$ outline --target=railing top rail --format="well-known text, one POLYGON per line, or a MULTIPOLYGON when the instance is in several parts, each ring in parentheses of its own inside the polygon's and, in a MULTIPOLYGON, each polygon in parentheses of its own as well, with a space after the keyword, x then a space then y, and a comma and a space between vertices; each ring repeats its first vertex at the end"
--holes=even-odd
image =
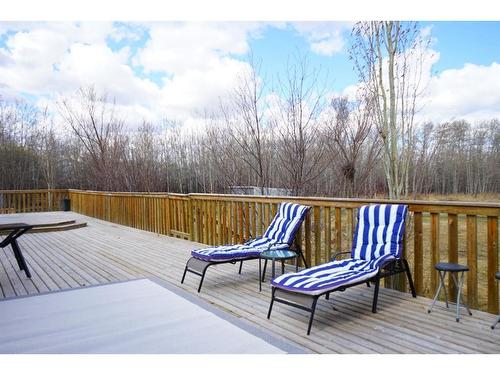
POLYGON ((500 208, 500 203, 496 202, 483 202, 449 201, 414 200, 396 200, 373 198, 341 198, 319 197, 287 196, 271 196, 249 195, 217 194, 201 194, 195 193, 193 194, 185 194, 194 198, 207 199, 219 199, 266 200, 278 201, 289 200, 308 202, 312 202, 355 203, 359 204, 370 203, 405 204, 409 205, 438 206, 478 207, 493 208, 500 208))
POLYGON ((90 195, 120 196, 129 197, 131 196, 140 197, 174 198, 183 200, 188 199, 230 201, 267 203, 278 203, 282 201, 292 201, 313 206, 341 207, 346 208, 356 208, 364 204, 384 203, 401 204, 407 204, 411 211, 451 213, 483 215, 490 216, 500 216, 500 203, 496 202, 473 202, 451 201, 407 200, 395 200, 371 198, 343 198, 321 197, 306 197, 246 195, 220 194, 212 194, 192 193, 188 194, 157 192, 122 192, 98 191, 71 189, 54 189, 48 190, 39 189, 35 190, 0 190, 0 193, 21 193, 66 192, 90 195))
POLYGON ((21 190, 0 190, 0 194, 6 193, 5 194, 25 193, 38 193, 53 192, 51 193, 58 192, 67 192, 70 190, 66 189, 25 189, 21 190))

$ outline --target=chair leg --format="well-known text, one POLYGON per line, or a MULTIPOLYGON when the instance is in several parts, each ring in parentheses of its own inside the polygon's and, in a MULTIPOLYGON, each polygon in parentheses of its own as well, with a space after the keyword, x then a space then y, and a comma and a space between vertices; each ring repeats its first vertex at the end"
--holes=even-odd
POLYGON ((286 273, 285 272, 285 265, 283 260, 282 259, 281 264, 282 274, 286 273))
POLYGON ((491 327, 492 330, 496 328, 495 327, 500 321, 500 316, 498 316, 496 321, 491 327))
POLYGON ((31 274, 27 266, 25 259, 17 242, 14 238, 11 243, 12 248, 18 262, 20 269, 25 271, 26 276, 31 279, 31 274))
POLYGON ((442 283, 445 296, 446 309, 447 308, 449 308, 448 297, 447 289, 445 283, 446 271, 440 272, 442 271, 438 271, 438 272, 441 282, 442 283))
POLYGON ((181 280, 181 284, 183 284, 185 279, 186 274, 188 269, 187 264, 186 266, 181 280))
POLYGON ((464 273, 462 271, 462 275, 460 281, 458 281, 456 275, 452 271, 451 275, 454 283, 458 290, 457 292, 456 301, 456 322, 459 322, 460 318, 460 302, 461 290, 463 278, 464 273))
POLYGON ((202 287, 202 283, 203 283, 206 272, 206 267, 205 270, 203 272, 199 285, 197 292, 200 293, 202 287))
POLYGON ((440 273, 440 271, 437 272, 439 272, 440 280, 435 296, 431 304, 430 305, 427 310, 428 314, 429 312, 430 314, 436 302, 439 297, 441 289, 445 286, 442 280, 440 273))
POLYGON ((367 287, 371 288, 369 287, 371 287, 369 281, 366 282, 367 287))
POLYGON ((316 306, 318 298, 319 297, 315 297, 312 304, 311 309, 312 310, 311 313, 308 325, 307 335, 310 335, 310 331, 311 331, 312 324, 314 317, 316 306))
POLYGON ((308 268, 309 267, 307 263, 304 255, 302 251, 300 250, 299 249, 300 254, 300 258, 301 257, 304 264, 305 268, 308 268))
POLYGON ((263 291, 262 290, 262 273, 261 260, 263 259, 259 258, 258 260, 259 264, 259 274, 258 272, 259 278, 259 292, 263 291))
POLYGON ((274 287, 272 287, 272 295, 270 304, 267 316, 267 319, 270 319, 271 314, 274 301, 275 296, 275 292, 276 288, 274 287))
POLYGON ((375 287, 373 300, 372 309, 372 313, 376 313, 377 311, 378 296, 380 283, 380 277, 378 276, 376 276, 375 283, 375 287))
POLYGON ((416 291, 414 285, 411 274, 410 269, 408 263, 406 259, 402 259, 405 271, 408 281, 412 295, 415 299, 417 296, 416 291))
POLYGON ((264 264, 264 266, 262 274, 262 279, 261 279, 263 283, 265 281, 265 277, 267 265, 267 259, 265 259, 264 264))
POLYGON ((240 261, 239 273, 240 275, 242 271, 243 261, 240 261))

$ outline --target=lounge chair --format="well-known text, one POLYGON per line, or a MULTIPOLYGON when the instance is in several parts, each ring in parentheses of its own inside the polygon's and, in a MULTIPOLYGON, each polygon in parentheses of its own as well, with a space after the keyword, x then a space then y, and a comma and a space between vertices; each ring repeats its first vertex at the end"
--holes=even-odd
POLYGON ((294 243, 295 235, 302 223, 310 207, 288 202, 280 203, 278 211, 274 218, 262 237, 251 239, 242 244, 232 245, 226 245, 200 249, 191 251, 192 256, 187 262, 181 282, 183 283, 187 272, 193 273, 201 277, 198 292, 200 292, 206 271, 210 266, 219 264, 230 263, 234 264, 240 262, 239 274, 241 274, 242 265, 243 261, 258 259, 261 253, 266 250, 273 249, 284 249, 289 248, 299 253, 305 263, 305 259, 302 253, 299 245, 294 243))
POLYGON ((358 213, 358 220, 353 240, 352 251, 335 254, 331 262, 306 269, 296 273, 288 273, 277 277, 271 281, 272 289, 272 296, 268 313, 269 320, 274 302, 282 303, 302 309, 311 313, 307 332, 309 336, 318 298, 324 294, 328 300, 330 292, 343 291, 348 287, 373 282, 375 286, 372 308, 372 313, 376 312, 380 280, 382 278, 402 272, 406 273, 413 297, 417 297, 407 261, 402 256, 402 245, 408 206, 402 205, 371 205, 360 207, 358 213), (350 259, 337 260, 337 257, 344 254, 350 254, 350 259))

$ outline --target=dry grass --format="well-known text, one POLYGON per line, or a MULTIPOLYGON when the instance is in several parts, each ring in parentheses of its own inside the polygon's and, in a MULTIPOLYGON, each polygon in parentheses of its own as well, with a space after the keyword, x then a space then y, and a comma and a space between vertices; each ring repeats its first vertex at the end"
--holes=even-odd
POLYGON ((500 193, 483 193, 475 195, 467 194, 458 194, 440 195, 436 194, 422 195, 417 195, 416 198, 418 200, 443 201, 450 201, 473 202, 489 202, 500 203, 500 193))

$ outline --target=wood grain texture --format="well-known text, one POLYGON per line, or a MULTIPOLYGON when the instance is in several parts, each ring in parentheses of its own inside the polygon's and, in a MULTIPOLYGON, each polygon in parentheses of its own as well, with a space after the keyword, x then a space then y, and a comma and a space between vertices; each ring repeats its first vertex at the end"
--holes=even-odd
POLYGON ((414 284, 417 294, 421 295, 423 291, 423 231, 422 212, 415 212, 414 215, 414 284))
MULTIPOLYGON (((269 273, 261 293, 258 286, 258 262, 246 262, 241 275, 238 274, 238 265, 227 264, 209 269, 201 294, 196 293, 199 277, 188 275, 184 284, 180 284, 182 272, 191 250, 206 245, 135 229, 73 213, 63 212, 27 215, 49 215, 51 219, 74 219, 89 222, 87 227, 72 231, 26 235, 19 240, 33 275, 29 280, 18 269, 10 249, 0 249, 0 298, 33 294, 88 285, 96 285, 145 277, 156 278, 182 288, 220 309, 230 313, 249 324, 260 327, 273 335, 282 336, 313 353, 500 353, 500 343, 497 332, 488 328, 495 316, 475 309, 472 316, 463 316, 459 324, 455 322, 453 310, 448 310, 439 302, 430 315, 425 311, 431 299, 420 297, 414 299, 407 293, 381 288, 378 313, 371 314, 372 289, 363 285, 332 294, 330 300, 320 299, 310 337, 306 335, 308 312, 282 305, 275 305, 270 321, 266 317, 270 299, 269 273)), ((287 265, 286 271, 290 273, 295 267, 287 265)), ((492 219, 491 236, 495 237, 492 219)))
MULTIPOLYGON (((476 299, 481 309, 492 309, 499 302, 491 288, 496 288, 491 272, 498 270, 497 235, 492 225, 486 221, 497 220, 500 213, 500 204, 485 202, 450 202, 402 200, 394 201, 379 199, 348 199, 309 197, 278 197, 213 194, 188 194, 129 192, 102 192, 59 189, 55 190, 36 190, 0 191, 0 211, 5 212, 36 212, 61 209, 61 200, 69 197, 73 211, 93 217, 160 234, 170 234, 208 244, 240 243, 249 237, 262 235, 275 213, 279 203, 286 200, 315 207, 309 215, 309 222, 302 225, 303 249, 311 265, 327 261, 332 252, 350 250, 355 223, 355 212, 360 205, 376 203, 400 203, 408 205, 411 215, 422 216, 422 232, 418 220, 415 227, 409 226, 408 253, 419 293, 432 293, 437 287, 437 276, 432 267, 440 260, 465 263, 465 258, 471 270, 467 276, 467 290, 470 294, 471 304, 476 306, 476 299), (328 220, 331 212, 333 223, 328 220), (492 286, 486 293, 487 285, 492 286)), ((406 278, 397 276, 392 284, 389 280, 386 285, 406 291, 406 278)))
POLYGON ((488 268, 487 272, 488 276, 488 312, 499 314, 498 297, 498 282, 495 278, 495 273, 498 272, 498 258, 499 260, 498 251, 498 217, 487 217, 487 223, 488 231, 487 235, 488 257, 488 268))

